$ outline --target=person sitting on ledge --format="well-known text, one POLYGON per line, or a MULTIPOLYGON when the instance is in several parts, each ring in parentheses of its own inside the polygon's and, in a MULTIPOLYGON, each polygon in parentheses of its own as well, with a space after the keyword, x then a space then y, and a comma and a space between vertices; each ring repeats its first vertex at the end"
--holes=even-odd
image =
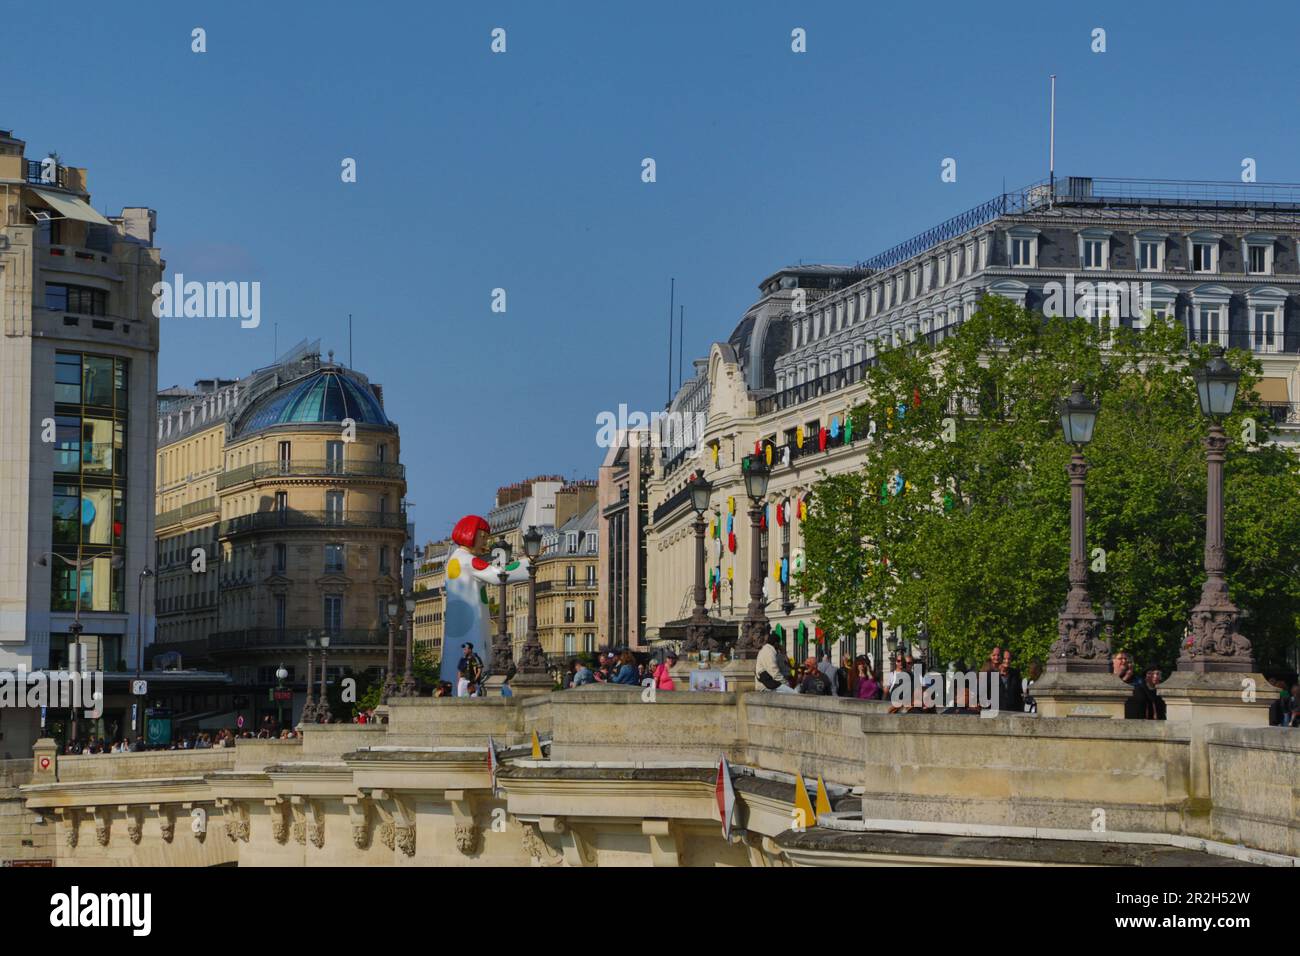
POLYGON ((805 676, 800 684, 799 693, 807 695, 823 695, 828 696, 832 694, 832 686, 826 675, 819 669, 815 658, 810 656, 806 659, 804 667, 805 676))
POLYGON ((755 677, 758 687, 763 690, 790 693, 796 692, 790 684, 789 663, 785 656, 783 648, 778 649, 778 642, 782 639, 774 634, 770 634, 766 643, 761 647, 755 663, 755 677))

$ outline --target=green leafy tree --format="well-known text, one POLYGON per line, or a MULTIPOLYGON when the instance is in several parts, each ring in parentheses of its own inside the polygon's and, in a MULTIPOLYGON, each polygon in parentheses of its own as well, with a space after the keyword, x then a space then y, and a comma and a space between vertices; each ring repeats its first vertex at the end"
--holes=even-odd
MULTIPOLYGON (((1202 441, 1207 430, 1187 366, 1205 361, 1205 349, 1188 345, 1181 325, 1153 319, 1146 330, 1111 329, 1108 349, 1097 326, 1078 319, 1046 319, 992 295, 954 335, 937 346, 923 342, 883 352, 867 376, 866 401, 853 411, 854 442, 870 446, 863 469, 826 478, 815 487, 813 508, 804 526, 808 565, 798 584, 820 606, 823 625, 843 632, 872 613, 910 632, 924 621, 938 660, 980 661, 995 642, 1012 648, 1020 659, 1046 660, 1067 588, 1069 514, 1068 447, 1063 440, 1055 404, 1077 380, 1102 406, 1087 456, 1087 548, 1094 605, 1110 599, 1115 607, 1115 643, 1147 663, 1172 668, 1201 584, 1207 477, 1202 441)), ((1253 612, 1241 626, 1260 661, 1276 660, 1293 639, 1300 609, 1300 474, 1293 454, 1270 442, 1270 422, 1250 390, 1261 369, 1248 352, 1227 356, 1243 373, 1237 408, 1224 424, 1230 440, 1226 464, 1225 519, 1229 586, 1236 602, 1253 612)))

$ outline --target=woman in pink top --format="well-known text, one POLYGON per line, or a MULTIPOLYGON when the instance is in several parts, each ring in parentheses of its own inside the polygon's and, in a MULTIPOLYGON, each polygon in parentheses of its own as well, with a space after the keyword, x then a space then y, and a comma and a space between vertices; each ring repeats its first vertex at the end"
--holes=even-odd
POLYGON ((677 663, 677 658, 675 654, 669 653, 664 661, 658 664, 653 673, 656 689, 671 691, 675 690, 675 685, 669 668, 677 663))
POLYGON ((856 664, 857 676, 856 698, 861 699, 878 699, 880 686, 873 675, 868 669, 867 662, 860 657, 856 664))

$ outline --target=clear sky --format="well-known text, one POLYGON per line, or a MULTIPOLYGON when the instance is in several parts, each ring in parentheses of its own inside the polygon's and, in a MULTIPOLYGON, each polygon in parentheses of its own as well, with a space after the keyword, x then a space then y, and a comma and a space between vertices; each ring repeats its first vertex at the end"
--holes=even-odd
POLYGON ((1300 13, 1294 4, 1018 3, 569 2, 467 3, 132 2, 9 5, 3 13, 10 70, 0 89, 0 124, 28 142, 29 157, 56 150, 68 164, 90 167, 92 201, 101 211, 142 204, 158 209, 158 240, 170 269, 192 279, 261 282, 262 326, 243 330, 235 320, 163 319, 160 386, 245 373, 272 360, 274 346, 316 337, 347 361, 347 313, 354 314, 353 364, 383 386, 388 413, 399 424, 419 537, 443 535, 461 514, 488 510, 495 487, 541 472, 593 478, 604 453, 596 445, 596 414, 622 404, 651 413, 666 401, 669 277, 686 312, 686 362, 729 334, 765 276, 787 263, 859 261, 1002 191, 1046 176, 1049 73, 1058 73, 1057 174, 1238 181, 1244 157, 1256 159, 1260 181, 1298 181, 1300 75, 1293 49, 1300 13), (491 53, 491 30, 506 29, 507 53, 491 53), (190 52, 193 28, 206 29, 207 53, 190 52), (357 183, 340 181, 344 157, 357 160, 357 183), (941 182, 941 162, 957 159, 957 182, 941 182), (507 312, 491 312, 492 289, 505 288, 507 312), (793 29, 806 29, 806 53, 791 52, 793 29), (642 183, 643 158, 655 159, 657 182, 642 183), (1093 53, 1093 29, 1105 29, 1105 53, 1093 53))

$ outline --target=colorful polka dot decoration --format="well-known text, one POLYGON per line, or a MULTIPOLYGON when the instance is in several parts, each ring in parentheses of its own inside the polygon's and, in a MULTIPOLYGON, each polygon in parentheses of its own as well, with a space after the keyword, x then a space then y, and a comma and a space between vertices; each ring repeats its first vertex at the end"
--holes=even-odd
MULTIPOLYGON (((736 511, 736 504, 734 496, 729 496, 727 500, 728 512, 729 515, 734 515, 736 511)), ((730 530, 730 522, 729 524, 728 530, 730 530)))
POLYGON ((447 563, 445 571, 447 579, 454 580, 460 576, 461 570, 460 561, 456 558, 452 558, 447 563))
POLYGON ((481 557, 476 556, 471 559, 471 565, 473 569, 481 571, 486 570, 489 566, 489 562, 481 557))
POLYGON ((734 533, 728 533, 728 548, 730 552, 734 554, 736 551, 736 537, 734 533))
POLYGON ((805 438, 804 429, 802 425, 796 427, 796 444, 798 448, 802 449, 804 444, 805 438))
POLYGON ((831 438, 838 438, 840 433, 840 421, 838 416, 832 417, 829 433, 831 438))

